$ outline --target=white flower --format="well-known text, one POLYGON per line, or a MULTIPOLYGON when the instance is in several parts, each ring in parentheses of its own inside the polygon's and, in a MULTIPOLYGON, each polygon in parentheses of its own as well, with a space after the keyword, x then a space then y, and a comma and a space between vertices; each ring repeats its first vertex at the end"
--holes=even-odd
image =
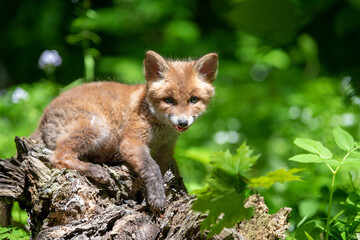
POLYGON ((17 103, 21 100, 27 100, 29 98, 29 94, 23 89, 19 87, 17 87, 14 91, 12 95, 12 101, 13 103, 17 103))
POLYGON ((62 61, 62 59, 59 54, 56 50, 45 50, 41 55, 39 59, 39 67, 44 70, 45 70, 49 67, 57 67, 61 65, 62 61))

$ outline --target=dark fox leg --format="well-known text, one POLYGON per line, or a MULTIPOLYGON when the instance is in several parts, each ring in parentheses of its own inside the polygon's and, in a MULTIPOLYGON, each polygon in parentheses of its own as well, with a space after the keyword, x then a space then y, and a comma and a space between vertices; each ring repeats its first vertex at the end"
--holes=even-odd
POLYGON ((61 136, 60 135, 56 142, 56 147, 52 156, 51 163, 58 168, 74 169, 78 171, 82 174, 91 178, 98 182, 103 183, 107 183, 110 179, 110 174, 106 171, 99 165, 79 160, 79 157, 94 150, 99 147, 99 145, 103 144, 109 133, 104 132, 104 127, 102 130, 97 126, 90 126, 88 121, 84 120, 85 121, 76 121, 76 125, 71 127, 72 131, 68 131, 68 133, 61 136))
POLYGON ((140 176, 144 181, 147 193, 147 198, 148 202, 154 209, 158 210, 162 210, 165 205, 166 198, 163 180, 160 168, 156 162, 151 156, 148 147, 139 143, 129 141, 125 139, 121 142, 120 147, 120 152, 123 158, 140 176))

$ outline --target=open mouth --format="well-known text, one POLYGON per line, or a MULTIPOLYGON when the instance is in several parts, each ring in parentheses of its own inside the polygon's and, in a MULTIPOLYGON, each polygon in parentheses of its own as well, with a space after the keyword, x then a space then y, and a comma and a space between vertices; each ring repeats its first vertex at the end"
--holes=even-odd
POLYGON ((179 132, 183 132, 187 130, 189 128, 185 127, 183 128, 177 125, 173 125, 174 128, 179 132))

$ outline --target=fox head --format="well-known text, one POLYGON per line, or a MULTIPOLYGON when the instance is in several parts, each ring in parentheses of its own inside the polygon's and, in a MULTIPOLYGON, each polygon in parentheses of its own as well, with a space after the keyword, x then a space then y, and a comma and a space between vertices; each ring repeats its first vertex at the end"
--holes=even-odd
POLYGON ((171 61, 165 59, 154 51, 147 51, 144 60, 145 77, 147 82, 147 99, 151 112, 161 121, 172 126, 177 132, 183 132, 189 128, 192 124, 205 110, 211 98, 214 94, 214 87, 212 83, 215 79, 217 74, 218 60, 218 55, 214 53, 207 54, 195 61, 171 61))

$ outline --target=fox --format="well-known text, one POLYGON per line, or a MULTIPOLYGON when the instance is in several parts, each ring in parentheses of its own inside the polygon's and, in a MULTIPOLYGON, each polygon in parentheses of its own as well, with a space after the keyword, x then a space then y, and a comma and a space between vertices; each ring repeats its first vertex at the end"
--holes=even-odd
POLYGON ((166 202, 166 197, 163 180, 163 174, 171 167, 177 169, 176 163, 173 156, 175 145, 179 134, 188 130, 195 120, 205 112, 209 103, 215 92, 213 83, 217 75, 218 63, 218 55, 214 53, 209 53, 196 60, 174 60, 166 59, 156 52, 150 50, 145 53, 145 57, 143 62, 145 83, 134 85, 124 84, 116 82, 104 81, 85 83, 64 92, 54 99, 45 109, 41 117, 37 128, 30 138, 43 144, 53 151, 50 161, 52 165, 59 169, 75 169, 81 174, 103 184, 109 183, 111 176, 100 164, 107 163, 115 164, 123 160, 139 175, 145 186, 147 201, 152 208, 159 211, 163 210, 166 202))

